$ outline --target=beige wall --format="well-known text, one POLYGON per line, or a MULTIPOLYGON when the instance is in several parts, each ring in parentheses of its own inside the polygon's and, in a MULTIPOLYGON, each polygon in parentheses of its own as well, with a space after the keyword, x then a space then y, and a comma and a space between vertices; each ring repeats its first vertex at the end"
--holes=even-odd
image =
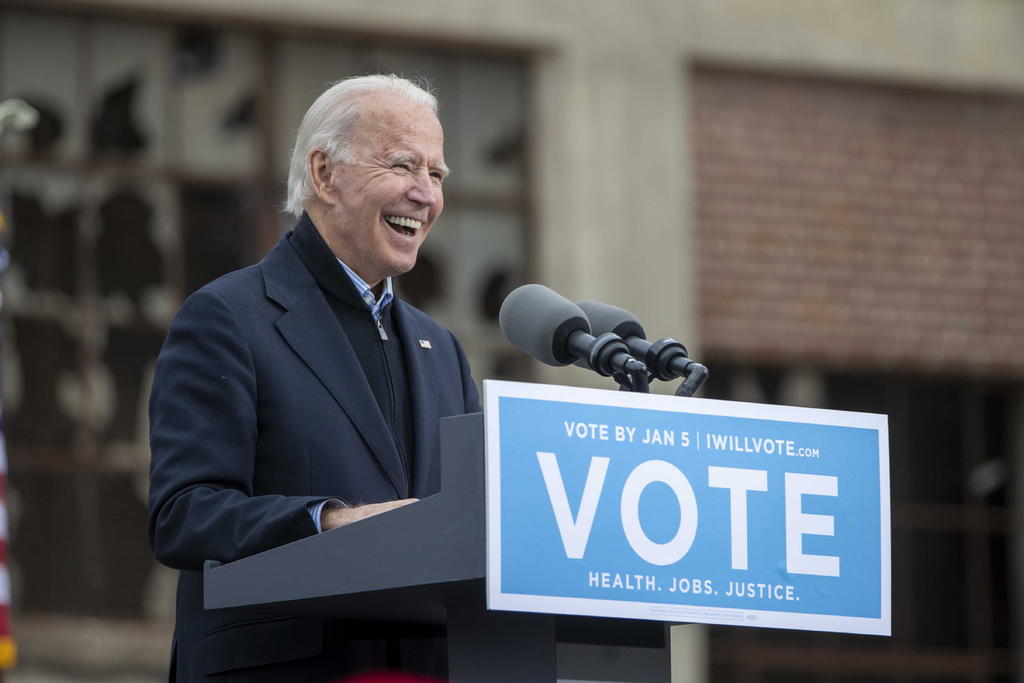
POLYGON ((689 4, 689 49, 695 54, 719 60, 858 75, 874 79, 890 79, 958 86, 1024 89, 1024 4, 1011 0, 953 0, 938 2, 931 0, 692 0, 689 4))

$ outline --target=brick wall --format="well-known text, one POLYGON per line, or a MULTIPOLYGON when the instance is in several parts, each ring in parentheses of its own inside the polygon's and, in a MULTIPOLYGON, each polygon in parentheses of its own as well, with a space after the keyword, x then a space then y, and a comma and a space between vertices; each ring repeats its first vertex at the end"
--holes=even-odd
POLYGON ((978 375, 1024 377, 1024 97, 933 91, 697 68, 694 74, 693 118, 699 269, 699 315, 706 356, 762 362, 810 362, 834 366, 920 371, 965 370, 978 375))

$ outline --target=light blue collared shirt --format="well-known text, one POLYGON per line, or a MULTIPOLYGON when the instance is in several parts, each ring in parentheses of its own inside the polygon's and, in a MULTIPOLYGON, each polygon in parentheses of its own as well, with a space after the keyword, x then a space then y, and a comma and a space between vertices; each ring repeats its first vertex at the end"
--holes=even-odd
POLYGON ((341 259, 337 259, 339 263, 347 274, 371 312, 375 321, 379 321, 382 316, 385 309, 393 298, 392 277, 385 278, 383 292, 379 300, 374 297, 371 287, 354 271, 344 263, 341 259))
MULTIPOLYGON (((375 299, 371 288, 359 275, 340 259, 337 259, 366 304, 375 322, 379 322, 386 308, 390 304, 394 297, 391 277, 386 278, 382 294, 379 299, 375 299)), ((318 533, 322 532, 321 523, 321 514, 324 506, 337 507, 344 507, 345 503, 338 499, 328 499, 312 505, 308 509, 312 517, 318 533)))

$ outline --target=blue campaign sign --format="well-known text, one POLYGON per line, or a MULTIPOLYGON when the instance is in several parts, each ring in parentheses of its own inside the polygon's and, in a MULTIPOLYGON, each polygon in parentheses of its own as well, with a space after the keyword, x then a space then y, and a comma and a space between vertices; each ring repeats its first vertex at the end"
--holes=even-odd
POLYGON ((488 563, 488 606, 494 609, 890 635, 890 534, 887 418, 883 415, 628 393, 487 380, 485 385, 488 563))

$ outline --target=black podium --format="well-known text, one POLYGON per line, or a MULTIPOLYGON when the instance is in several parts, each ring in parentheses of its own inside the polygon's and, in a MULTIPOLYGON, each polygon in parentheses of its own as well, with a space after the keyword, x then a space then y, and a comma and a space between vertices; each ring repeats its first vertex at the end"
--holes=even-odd
POLYGON ((450 678, 461 683, 524 681, 555 681, 558 676, 556 643, 652 648, 651 657, 667 658, 668 626, 660 622, 494 611, 486 610, 485 580, 486 570, 483 414, 445 418, 441 423, 442 491, 417 503, 227 564, 208 562, 203 573, 206 609, 247 609, 292 615, 315 614, 341 618, 443 625, 447 628, 450 678))

